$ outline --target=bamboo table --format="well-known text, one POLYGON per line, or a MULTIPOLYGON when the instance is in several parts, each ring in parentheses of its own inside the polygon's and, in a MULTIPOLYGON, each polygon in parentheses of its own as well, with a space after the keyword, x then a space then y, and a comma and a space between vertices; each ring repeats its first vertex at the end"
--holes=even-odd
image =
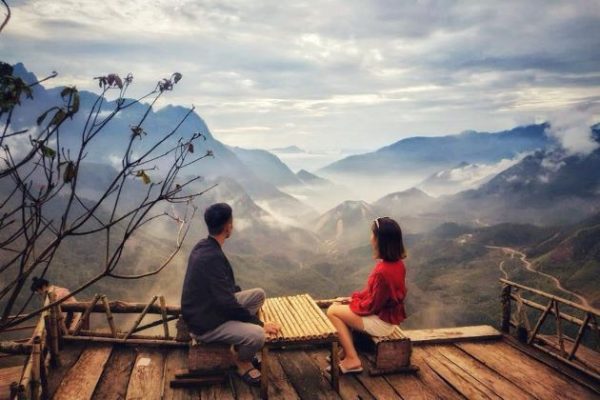
POLYGON ((339 393, 339 382, 338 349, 339 337, 337 331, 309 294, 271 298, 267 298, 259 313, 260 319, 264 322, 277 322, 282 328, 278 334, 268 336, 262 351, 261 384, 261 398, 266 399, 268 395, 268 357, 270 349, 294 345, 331 344, 331 384, 334 390, 339 393))

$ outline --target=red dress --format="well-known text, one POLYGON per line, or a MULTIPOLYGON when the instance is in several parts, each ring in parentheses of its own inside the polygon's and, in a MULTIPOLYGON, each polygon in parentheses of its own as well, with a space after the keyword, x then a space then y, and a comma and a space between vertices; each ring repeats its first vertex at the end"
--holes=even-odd
POLYGON ((406 316, 404 305, 404 299, 407 292, 405 284, 405 267, 402 259, 395 262, 380 261, 376 265, 368 279, 366 288, 361 291, 353 293, 351 297, 350 308, 354 313, 361 316, 376 315, 383 321, 393 324, 398 324, 404 320, 406 316))

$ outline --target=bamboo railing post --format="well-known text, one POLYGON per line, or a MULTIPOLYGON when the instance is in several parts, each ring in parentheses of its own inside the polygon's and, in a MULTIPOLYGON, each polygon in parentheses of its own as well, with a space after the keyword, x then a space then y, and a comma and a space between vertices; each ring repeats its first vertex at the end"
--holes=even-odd
POLYGON ((58 327, 60 331, 59 334, 59 345, 62 349, 62 336, 65 335, 69 334, 68 328, 67 328, 64 315, 61 308, 61 307, 60 303, 57 307, 57 315, 58 327))
POLYGON ((89 317, 94 307, 99 300, 101 296, 98 294, 96 294, 93 300, 90 304, 86 309, 84 313, 78 321, 72 334, 74 336, 78 334, 83 327, 83 325, 87 322, 85 321, 89 321, 89 317))
POLYGON ((166 308, 166 304, 164 296, 160 296, 159 300, 160 304, 163 323, 165 337, 166 339, 170 339, 169 328, 168 324, 166 308))
POLYGON ((556 318, 556 329, 560 350, 562 358, 567 356, 566 350, 565 352, 564 340, 562 334, 562 327, 560 315, 557 301, 555 301, 554 304, 554 311, 556 318))
POLYGON ((535 338, 545 319, 549 313, 553 306, 554 302, 554 300, 550 300, 549 304, 547 306, 537 322, 535 327, 533 331, 531 332, 527 342, 527 344, 532 344, 535 338))
POLYGON ((591 317, 591 323, 593 331, 597 334, 593 336, 596 338, 596 347, 600 352, 600 328, 596 318, 593 314, 591 317))
POLYGON ((129 331, 125 336, 124 338, 126 341, 129 337, 141 322, 147 313, 150 308, 155 302, 157 300, 158 296, 154 296, 152 299, 146 306, 135 322, 131 329, 129 331))
POLYGON ((585 317, 584 320, 583 324, 581 325, 579 330, 572 348, 567 358, 568 360, 572 360, 578 348, 587 327, 589 321, 592 315, 588 312, 585 317))
POLYGON ((29 383, 30 384, 31 400, 38 400, 41 398, 40 393, 41 384, 40 383, 41 352, 41 340, 39 336, 35 336, 33 340, 33 347, 31 357, 32 357, 31 370, 31 375, 29 383))
MULTIPOLYGON (((58 308, 55 306, 50 308, 49 312, 44 316, 45 320, 46 334, 47 332, 46 343, 50 352, 50 356, 51 364, 54 368, 60 366, 59 351, 59 345, 60 337, 58 321, 58 308)), ((49 299, 50 303, 56 302, 56 294, 50 291, 49 295, 49 299)))
POLYGON ((505 333, 510 333, 511 304, 511 286, 505 284, 502 290, 502 297, 501 295, 502 303, 502 312, 501 331, 505 333))
POLYGON ((107 316, 107 322, 110 328, 112 334, 116 339, 117 335, 117 331, 115 325, 114 320, 107 297, 106 295, 102 295, 101 298, 103 304, 105 308, 106 318, 107 316))

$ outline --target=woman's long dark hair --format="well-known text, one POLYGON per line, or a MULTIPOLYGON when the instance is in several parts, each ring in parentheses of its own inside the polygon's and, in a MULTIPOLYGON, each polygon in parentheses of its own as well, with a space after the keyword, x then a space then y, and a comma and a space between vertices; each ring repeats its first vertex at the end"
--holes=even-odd
POLYGON ((373 222, 371 229, 376 240, 377 246, 378 257, 385 261, 394 262, 406 257, 406 252, 403 241, 401 228, 397 222, 391 218, 387 217, 380 217, 373 222))

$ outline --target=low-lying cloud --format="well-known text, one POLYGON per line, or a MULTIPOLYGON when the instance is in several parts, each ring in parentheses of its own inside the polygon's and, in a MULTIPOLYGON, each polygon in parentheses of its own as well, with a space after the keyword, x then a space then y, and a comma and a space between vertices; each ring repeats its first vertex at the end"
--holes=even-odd
POLYGON ((575 108, 565 111, 556 113, 551 116, 549 120, 550 126, 547 130, 547 134, 556 139, 564 150, 569 154, 575 154, 586 155, 598 148, 600 144, 593 139, 591 127, 600 121, 600 107, 588 107, 584 108, 575 108))

